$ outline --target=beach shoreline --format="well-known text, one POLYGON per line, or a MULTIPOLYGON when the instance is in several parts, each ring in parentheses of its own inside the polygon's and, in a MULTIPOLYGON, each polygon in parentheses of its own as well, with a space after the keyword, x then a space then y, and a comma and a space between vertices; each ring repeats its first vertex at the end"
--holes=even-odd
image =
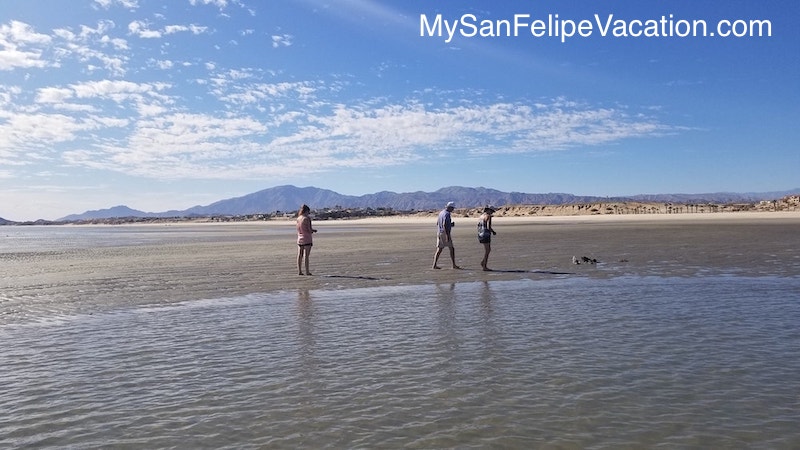
MULTIPOLYGON (((559 215, 509 215, 495 214, 496 220, 514 223, 548 223, 571 222, 647 222, 676 221, 680 222, 703 221, 752 221, 775 220, 800 220, 800 211, 740 211, 734 212, 676 213, 672 214, 581 214, 559 215)), ((320 223, 332 222, 341 223, 380 224, 403 223, 411 223, 420 224, 435 221, 435 214, 428 215, 405 215, 328 220, 315 222, 320 223)), ((453 219, 477 219, 478 214, 473 211, 467 212, 456 210, 453 214, 453 219)), ((267 223, 279 223, 284 219, 275 219, 267 223)), ((293 224, 293 219, 285 219, 293 224)))
MULTIPOLYGON (((0 324, 33 320, 50 315, 87 313, 143 305, 153 305, 281 291, 334 290, 379 286, 412 285, 558 277, 672 276, 676 277, 727 274, 749 276, 800 276, 800 212, 732 212, 724 213, 649 215, 596 215, 532 217, 497 217, 489 265, 495 271, 482 272, 479 263, 484 250, 476 238, 475 219, 454 214, 456 258, 463 270, 450 269, 446 253, 440 260, 441 271, 431 269, 435 243, 435 220, 430 217, 394 217, 317 221, 311 260, 312 276, 297 276, 294 221, 290 219, 259 222, 123 225, 64 225, 79 232, 84 227, 111 227, 123 233, 146 229, 149 241, 131 244, 79 245, 48 249, 0 251, 2 290, 0 297, 0 324), (572 256, 598 259, 598 264, 573 265, 572 256)), ((52 226, 40 227, 45 234, 52 226)))

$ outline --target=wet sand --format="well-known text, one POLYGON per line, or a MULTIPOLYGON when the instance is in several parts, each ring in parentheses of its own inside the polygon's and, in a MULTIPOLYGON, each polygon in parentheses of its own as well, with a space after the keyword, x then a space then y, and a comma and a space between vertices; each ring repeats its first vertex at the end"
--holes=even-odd
POLYGON ((0 324, 29 321, 55 315, 86 314, 139 305, 158 305, 198 299, 211 299, 266 292, 348 288, 573 276, 589 277, 636 276, 690 276, 724 274, 747 276, 800 276, 800 213, 727 213, 644 216, 596 216, 513 218, 496 217, 493 225, 498 234, 493 240, 489 265, 491 273, 480 270, 483 247, 477 242, 474 218, 455 217, 454 238, 457 262, 463 270, 452 270, 446 249, 440 260, 441 271, 431 269, 435 247, 435 218, 397 218, 318 222, 311 259, 312 276, 297 275, 296 252, 293 221, 224 224, 172 225, 204 233, 213 229, 220 238, 146 244, 129 246, 94 247, 44 251, 0 253, 0 324), (598 259, 598 264, 573 265, 572 256, 598 259))

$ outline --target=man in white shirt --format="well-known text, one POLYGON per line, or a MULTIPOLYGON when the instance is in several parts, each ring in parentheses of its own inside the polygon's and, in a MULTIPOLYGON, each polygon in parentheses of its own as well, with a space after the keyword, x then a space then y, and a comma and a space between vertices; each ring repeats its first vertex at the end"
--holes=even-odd
POLYGON ((455 262, 455 253, 451 235, 451 230, 454 225, 452 221, 451 214, 455 207, 453 202, 448 202, 445 208, 439 213, 437 221, 438 232, 437 235, 437 251, 436 249, 433 265, 433 269, 440 269, 438 262, 440 255, 445 247, 449 248, 449 251, 453 269, 461 269, 455 262))

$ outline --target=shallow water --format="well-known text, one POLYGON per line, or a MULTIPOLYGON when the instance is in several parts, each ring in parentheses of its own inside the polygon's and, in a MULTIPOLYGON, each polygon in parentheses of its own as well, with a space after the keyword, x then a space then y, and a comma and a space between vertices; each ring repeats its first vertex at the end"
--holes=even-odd
POLYGON ((115 447, 152 448, 644 448, 800 448, 800 396, 800 278, 714 276, 689 278, 633 277, 500 281, 322 291, 299 291, 200 301, 161 307, 139 307, 92 315, 56 317, 44 322, 0 327, 0 447, 77 448, 115 447))
MULTIPOLYGON (((199 224, 191 225, 166 223, 159 225, 125 225, 113 226, 109 225, 53 226, 12 226, 0 227, 0 254, 18 252, 62 251, 70 249, 157 244, 161 245, 194 242, 216 242, 239 238, 241 233, 248 233, 255 229, 265 228, 263 224, 257 223, 247 224, 251 227, 241 226, 237 228, 221 224, 199 224)), ((272 227, 269 232, 284 234, 288 236, 296 232, 291 227, 272 227)))

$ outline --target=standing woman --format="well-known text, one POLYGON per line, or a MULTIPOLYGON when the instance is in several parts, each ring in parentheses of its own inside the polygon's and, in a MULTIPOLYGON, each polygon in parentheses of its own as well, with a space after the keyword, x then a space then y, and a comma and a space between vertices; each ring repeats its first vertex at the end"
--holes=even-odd
POLYGON ((312 246, 312 236, 317 230, 312 228, 311 219, 309 215, 310 209, 308 205, 303 204, 299 210, 296 224, 297 234, 298 254, 297 259, 298 275, 304 275, 303 268, 303 260, 305 257, 305 275, 312 275, 309 269, 309 258, 312 246))
POLYGON ((481 265, 484 271, 488 271, 492 270, 487 267, 489 255, 491 250, 491 239, 492 235, 496 235, 496 233, 492 228, 492 215, 496 210, 488 205, 484 210, 483 214, 479 217, 478 226, 478 241, 484 245, 485 253, 481 265))

